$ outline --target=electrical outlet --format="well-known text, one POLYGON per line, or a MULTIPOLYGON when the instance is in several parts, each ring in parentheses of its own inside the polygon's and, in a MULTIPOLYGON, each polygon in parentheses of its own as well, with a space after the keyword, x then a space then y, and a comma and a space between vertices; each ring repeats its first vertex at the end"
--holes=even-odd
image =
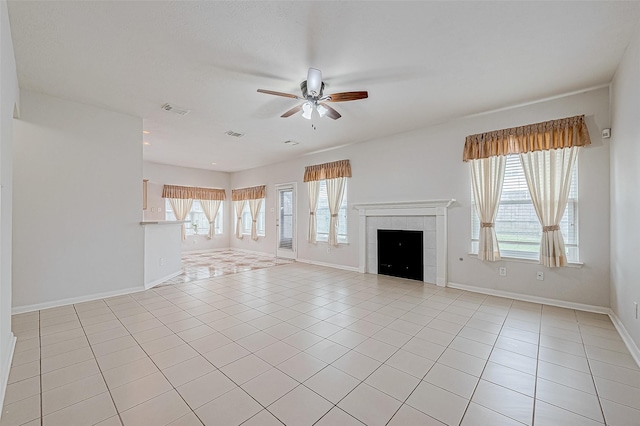
POLYGON ((542 281, 544 280, 544 273, 542 271, 538 271, 536 275, 536 279, 542 281))
POLYGON ((499 267, 499 275, 502 276, 507 276, 507 268, 505 267, 499 267))
POLYGON ((164 266, 165 262, 165 259, 161 257, 159 259, 159 266, 164 266))

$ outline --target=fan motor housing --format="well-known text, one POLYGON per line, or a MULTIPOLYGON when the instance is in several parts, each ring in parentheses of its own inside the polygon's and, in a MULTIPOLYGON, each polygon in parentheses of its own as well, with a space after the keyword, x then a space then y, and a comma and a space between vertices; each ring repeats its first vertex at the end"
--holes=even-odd
POLYGON ((317 99, 322 97, 325 85, 323 81, 320 89, 320 93, 316 96, 315 97, 308 94, 307 87, 307 82, 305 79, 300 85, 301 90, 302 92, 302 96, 307 99, 317 99))

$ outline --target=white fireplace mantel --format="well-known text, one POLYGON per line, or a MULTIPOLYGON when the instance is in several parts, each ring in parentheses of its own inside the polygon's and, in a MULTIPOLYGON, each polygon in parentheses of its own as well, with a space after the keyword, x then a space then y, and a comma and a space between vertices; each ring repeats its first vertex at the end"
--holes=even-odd
POLYGON ((455 199, 442 199, 440 200, 432 200, 405 202, 355 204, 353 208, 359 211, 359 271, 362 273, 368 272, 377 273, 373 271, 367 271, 367 249, 368 245, 367 236, 367 217, 380 216, 436 216, 436 284, 439 286, 445 286, 447 281, 447 210, 455 201, 455 199))

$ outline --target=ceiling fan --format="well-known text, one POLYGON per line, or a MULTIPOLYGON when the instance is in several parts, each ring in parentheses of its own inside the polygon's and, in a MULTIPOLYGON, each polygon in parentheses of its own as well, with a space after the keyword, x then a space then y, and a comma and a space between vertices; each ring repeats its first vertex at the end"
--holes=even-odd
POLYGON ((258 92, 268 94, 302 100, 306 101, 281 115, 281 117, 286 118, 302 110, 302 116, 307 119, 311 119, 313 111, 317 111, 320 117, 327 116, 335 120, 342 116, 336 110, 327 104, 327 102, 343 102, 364 99, 368 98, 368 91, 362 91, 344 92, 327 95, 323 94, 325 84, 322 81, 322 75, 320 70, 313 68, 309 68, 307 79, 300 84, 302 96, 279 92, 261 89, 257 89, 258 92))

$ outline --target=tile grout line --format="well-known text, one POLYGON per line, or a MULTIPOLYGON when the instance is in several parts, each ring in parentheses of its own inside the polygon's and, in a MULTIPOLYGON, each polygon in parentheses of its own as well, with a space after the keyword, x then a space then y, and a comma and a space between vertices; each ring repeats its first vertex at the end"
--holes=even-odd
POLYGON ((582 343, 585 354, 585 358, 588 366, 590 375, 593 383, 595 394, 597 398, 600 410, 602 416, 603 422, 606 426, 607 422, 601 398, 599 393, 597 384, 591 366, 590 358, 588 355, 585 342, 584 341, 582 330, 577 314, 576 315, 576 321, 578 325, 578 329, 580 334, 580 338, 582 343))
MULTIPOLYGON (((101 376, 110 398, 119 420, 121 424, 125 425, 120 415, 120 413, 116 405, 108 385, 104 376, 104 373, 100 365, 97 360, 97 357, 94 351, 93 346, 90 341, 81 320, 76 307, 75 304, 72 305, 80 323, 85 339, 86 339, 100 373, 101 376)), ((98 299, 101 301, 106 304, 103 299, 98 299)), ((101 420, 102 421, 106 420, 111 417, 101 420)), ((77 402, 82 402, 81 400, 77 402)))
MULTIPOLYGON (((489 354, 484 364, 483 369, 473 390, 470 396, 462 416, 460 420, 459 424, 462 424, 466 415, 471 404, 476 391, 479 385, 485 370, 491 356, 495 348, 495 345, 500 336, 505 324, 512 306, 513 302, 509 303, 509 308, 500 326, 500 329, 492 346, 489 354)), ((497 414, 502 414, 501 412, 497 414)), ((482 300, 486 300, 486 298, 482 300)))
MULTIPOLYGON (((538 375, 539 366, 540 362, 540 351, 542 335, 542 320, 544 305, 541 305, 540 322, 538 328, 538 338, 536 356, 536 368, 534 378, 534 382, 533 403, 531 417, 532 421, 531 425, 535 425, 535 415, 537 399, 538 375)), ((575 316, 575 310, 574 313, 575 316)))
MULTIPOLYGON (((175 392, 182 400, 185 404, 198 419, 202 424, 204 424, 193 408, 190 406, 170 380, 167 377, 163 371, 156 363, 151 357, 146 350, 142 347, 140 342, 136 338, 129 330, 124 323, 123 324, 121 320, 115 313, 111 308, 112 307, 105 302, 104 302, 118 320, 122 326, 126 329, 129 334, 136 342, 138 346, 145 354, 167 381, 175 392)), ((163 393, 147 400, 128 408, 129 409, 123 411, 126 411, 132 409, 135 407, 145 403, 157 397, 165 394, 169 392, 171 392, 171 390, 168 391, 163 393)), ((140 305, 156 319, 160 322, 166 327, 166 324, 162 323, 163 322, 157 318, 159 317, 157 317, 145 307, 142 305, 140 305)), ((154 295, 155 294, 161 297, 173 305, 177 307, 178 306, 174 304, 163 296, 154 291, 154 295)), ((116 410, 120 419, 122 424, 124 425, 124 421, 122 419, 120 410, 119 410, 116 405, 116 410)), ((188 343, 174 332, 173 335, 174 335, 181 339, 184 343, 188 345, 188 343)), ((110 394, 111 396, 111 390, 108 385, 107 386, 110 394)), ((212 364, 213 367, 217 369, 217 367, 216 366, 212 364)), ((185 416, 181 416, 176 420, 177 420, 185 416)), ((114 407, 115 405, 115 400, 114 402, 114 407)), ((170 421, 173 422, 174 420, 170 421)), ((209 362, 208 359, 207 362, 209 362)), ((142 330, 145 331, 147 330, 142 330)), ((122 364, 125 365, 127 364, 122 364)), ((106 384, 106 379, 105 382, 106 384)), ((113 400, 113 395, 112 398, 113 400)), ((187 414, 184 415, 186 416, 187 414)))

